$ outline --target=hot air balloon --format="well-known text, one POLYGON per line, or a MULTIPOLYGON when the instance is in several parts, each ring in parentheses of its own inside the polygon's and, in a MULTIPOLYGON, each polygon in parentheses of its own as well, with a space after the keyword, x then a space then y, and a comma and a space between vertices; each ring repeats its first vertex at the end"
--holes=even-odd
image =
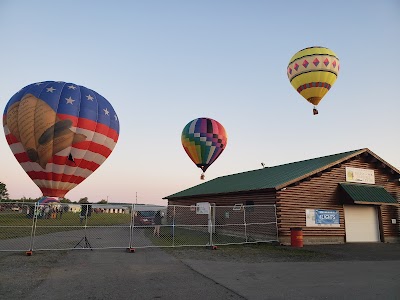
POLYGON ((339 60, 336 54, 328 48, 315 46, 303 49, 296 53, 291 59, 287 68, 287 75, 293 87, 308 101, 314 105, 313 114, 318 114, 317 106, 321 100, 330 89, 336 80, 339 72, 339 60))
POLYGON ((59 198, 55 197, 52 197, 44 196, 40 198, 37 202, 38 205, 46 205, 54 203, 60 203, 60 202, 59 198))
POLYGON ((50 81, 31 84, 23 88, 12 97, 7 104, 3 116, 3 125, 7 141, 14 155, 27 174, 40 189, 45 197, 64 197, 66 193, 82 182, 100 166, 111 153, 117 142, 119 134, 119 121, 113 108, 107 100, 96 92, 85 87, 71 83, 50 81))
POLYGON ((226 147, 227 143, 227 135, 223 126, 218 122, 209 118, 197 118, 188 123, 184 128, 182 132, 181 139, 183 147, 189 157, 203 172, 200 179, 204 179, 204 173, 207 169, 220 155, 226 147))

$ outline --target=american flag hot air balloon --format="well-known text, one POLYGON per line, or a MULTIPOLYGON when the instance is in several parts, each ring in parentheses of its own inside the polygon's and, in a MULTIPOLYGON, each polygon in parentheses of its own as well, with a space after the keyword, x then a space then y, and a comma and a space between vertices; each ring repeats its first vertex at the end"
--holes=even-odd
POLYGON ((111 153, 117 142, 119 134, 119 120, 111 104, 103 97, 94 91, 72 83, 49 81, 30 84, 23 88, 10 99, 5 108, 3 116, 3 125, 7 141, 14 155, 27 174, 40 189, 44 196, 57 197, 64 197, 66 193, 83 181, 103 163, 111 153))

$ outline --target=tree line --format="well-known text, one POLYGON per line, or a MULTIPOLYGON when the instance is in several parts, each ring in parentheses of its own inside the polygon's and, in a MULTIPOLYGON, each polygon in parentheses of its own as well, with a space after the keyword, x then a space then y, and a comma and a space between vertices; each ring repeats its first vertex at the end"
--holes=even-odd
MULTIPOLYGON (((1 182, 0 183, 0 202, 36 202, 41 198, 28 198, 24 197, 19 199, 11 199, 9 198, 9 194, 5 183, 1 182)), ((71 201, 70 199, 66 198, 61 198, 60 201, 62 203, 73 203, 80 204, 89 203, 88 197, 84 197, 77 201, 71 201)), ((108 204, 107 200, 103 199, 97 202, 99 204, 108 204)))

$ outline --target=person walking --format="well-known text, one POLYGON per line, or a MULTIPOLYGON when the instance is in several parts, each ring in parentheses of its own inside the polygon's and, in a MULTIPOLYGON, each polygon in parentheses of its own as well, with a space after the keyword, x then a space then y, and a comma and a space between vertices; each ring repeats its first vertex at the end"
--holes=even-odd
POLYGON ((153 233, 154 236, 160 237, 160 228, 161 224, 162 216, 160 211, 157 211, 154 217, 154 223, 155 225, 153 233))

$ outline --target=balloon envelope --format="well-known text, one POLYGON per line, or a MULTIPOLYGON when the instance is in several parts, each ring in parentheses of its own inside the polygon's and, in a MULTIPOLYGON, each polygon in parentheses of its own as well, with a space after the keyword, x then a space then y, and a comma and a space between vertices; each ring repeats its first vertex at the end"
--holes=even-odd
POLYGON ((338 75, 340 66, 338 57, 332 50, 322 47, 310 47, 299 51, 292 57, 287 68, 287 75, 292 85, 306 100, 315 105, 317 105, 329 90, 336 80, 338 75))
POLYGON ((218 122, 209 118, 198 118, 188 123, 184 128, 182 132, 181 139, 184 149, 192 161, 200 168, 204 171, 216 160, 226 147, 227 143, 227 135, 223 126, 218 122))
POLYGON ((44 205, 54 203, 60 203, 59 199, 58 198, 43 196, 45 197, 40 198, 37 202, 38 205, 44 205))
POLYGON ((28 85, 15 94, 6 105, 3 117, 3 125, 7 141, 15 157, 29 176, 41 190, 44 196, 62 197, 84 180, 102 164, 111 153, 115 146, 119 135, 119 121, 113 108, 107 100, 96 92, 85 87, 71 83, 47 81, 28 85))

